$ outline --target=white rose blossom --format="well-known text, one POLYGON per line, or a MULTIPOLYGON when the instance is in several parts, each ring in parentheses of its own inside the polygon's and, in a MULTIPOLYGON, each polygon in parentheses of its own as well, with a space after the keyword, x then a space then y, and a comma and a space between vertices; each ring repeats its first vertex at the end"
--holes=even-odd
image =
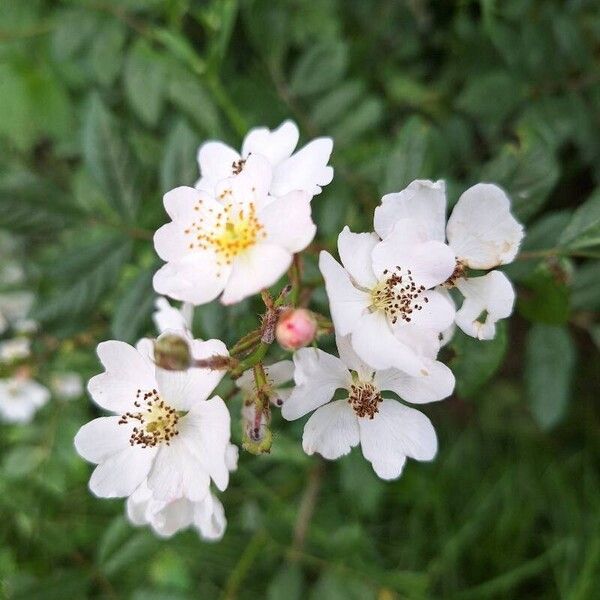
POLYGON ((27 376, 18 373, 13 376, 6 379, 0 379, 0 420, 10 423, 16 423, 25 424, 31 422, 35 413, 49 401, 50 397, 50 393, 48 389, 36 381, 27 376))
POLYGON ((363 455, 372 465, 377 475, 383 479, 394 479, 400 477, 407 457, 422 461, 432 461, 437 451, 437 438, 432 424, 425 415, 395 399, 383 398, 385 391, 395 392, 403 401, 419 404, 441 400, 451 394, 455 382, 450 372, 442 369, 425 377, 413 377, 394 369, 379 371, 373 369, 360 360, 347 338, 337 338, 339 358, 314 348, 304 348, 297 351, 294 356, 296 386, 282 408, 284 419, 293 420, 315 411, 304 426, 303 447, 307 454, 320 453, 325 459, 335 459, 349 453, 352 448, 360 444, 363 455), (332 400, 337 389, 344 389, 348 395, 344 399, 332 400))
MULTIPOLYGON (((165 501, 180 497, 195 501, 203 500, 208 493, 211 479, 220 491, 228 486, 229 472, 224 458, 230 437, 230 416, 223 400, 217 396, 207 399, 223 375, 223 371, 195 368, 184 371, 169 371, 156 367, 153 362, 153 342, 144 338, 135 348, 123 342, 109 341, 99 344, 97 352, 106 372, 92 378, 88 385, 89 394, 98 405, 115 414, 95 419, 81 428, 75 438, 76 449, 83 458, 98 465, 92 474, 89 485, 92 492, 100 497, 122 497, 131 495, 145 479, 154 499, 165 501)), ((219 340, 190 341, 191 354, 195 359, 206 358, 215 354, 227 355, 226 346, 219 340)))
POLYGON ((225 304, 236 303, 274 284, 289 268, 293 255, 307 247, 315 235, 316 228, 311 218, 310 197, 308 192, 296 190, 277 198, 269 195, 272 173, 270 163, 258 155, 251 155, 246 161, 244 170, 240 175, 218 182, 215 197, 190 187, 179 187, 167 193, 164 198, 164 206, 172 221, 158 229, 154 237, 156 252, 166 263, 154 276, 154 288, 160 294, 197 305, 210 302, 222 293, 221 301, 225 304))
MULTIPOLYGON (((272 364, 263 366, 269 388, 269 398, 272 404, 276 406, 281 407, 291 394, 292 388, 283 386, 293 380, 294 370, 293 362, 289 360, 283 360, 272 364)), ((250 397, 256 392, 256 388, 253 371, 251 369, 244 372, 236 381, 236 386, 243 392, 245 396, 250 397)))
MULTIPOLYGON (((222 538, 226 527, 226 521, 224 509, 222 504, 215 494, 211 491, 201 500, 196 502, 191 501, 184 497, 175 497, 170 500, 156 500, 145 480, 126 501, 126 513, 131 523, 137 526, 149 525, 158 536, 166 538, 173 536, 177 532, 192 526, 197 530, 201 538, 208 541, 216 541, 222 538)), ((230 472, 237 468, 238 450, 236 446, 229 444, 226 449, 225 460, 227 467, 230 472)))
POLYGON ((321 252, 319 264, 325 282, 332 318, 338 336, 350 335, 353 348, 363 361, 378 369, 397 368, 411 375, 426 375, 434 368, 439 368, 434 360, 440 347, 440 334, 452 324, 455 314, 454 306, 445 294, 433 289, 448 279, 454 270, 455 261, 453 252, 444 242, 420 239, 414 220, 403 219, 398 221, 385 240, 381 241, 376 233, 351 233, 347 226, 338 236, 338 249, 343 268, 328 252, 321 252))
POLYGON ((479 183, 466 190, 460 197, 446 225, 446 196, 445 183, 441 181, 416 180, 401 192, 384 196, 381 204, 375 211, 374 223, 376 232, 384 239, 392 235, 397 222, 410 218, 415 221, 422 238, 442 242, 447 241, 455 257, 455 266, 452 274, 446 283, 447 287, 457 287, 464 297, 463 304, 456 314, 456 324, 467 334, 483 340, 494 338, 496 327, 494 323, 511 315, 515 297, 514 289, 504 273, 493 270, 483 276, 469 277, 465 275, 466 269, 487 270, 513 262, 524 234, 523 226, 512 216, 510 200, 502 189, 493 184, 479 183), (486 314, 485 321, 479 320, 482 314, 486 314))
POLYGON ((252 129, 246 136, 243 142, 241 154, 220 141, 210 141, 203 144, 198 151, 198 160, 201 176, 195 188, 214 194, 221 180, 246 171, 248 158, 252 155, 259 155, 267 160, 272 170, 272 177, 268 189, 269 194, 276 197, 284 196, 293 191, 302 190, 311 197, 321 192, 321 188, 333 180, 333 168, 327 165, 334 145, 332 139, 325 137, 315 139, 294 154, 299 138, 299 132, 295 123, 288 120, 272 131, 263 127, 252 129))

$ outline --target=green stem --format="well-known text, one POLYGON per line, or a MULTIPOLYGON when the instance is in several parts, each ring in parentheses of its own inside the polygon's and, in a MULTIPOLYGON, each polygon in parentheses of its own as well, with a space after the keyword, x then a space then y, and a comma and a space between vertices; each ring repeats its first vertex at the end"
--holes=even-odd
POLYGON ((270 345, 264 342, 260 342, 252 353, 242 361, 240 361, 237 367, 231 371, 232 378, 237 379, 245 371, 252 368, 263 360, 266 355, 270 345))
POLYGON ((293 306, 297 306, 301 287, 301 260, 299 254, 294 254, 293 261, 291 266, 289 270, 288 276, 292 287, 290 294, 290 302, 293 306))
POLYGON ((232 347, 230 351, 230 355, 234 356, 242 353, 249 350, 253 349, 260 340, 261 336, 260 330, 255 330, 243 337, 232 347))

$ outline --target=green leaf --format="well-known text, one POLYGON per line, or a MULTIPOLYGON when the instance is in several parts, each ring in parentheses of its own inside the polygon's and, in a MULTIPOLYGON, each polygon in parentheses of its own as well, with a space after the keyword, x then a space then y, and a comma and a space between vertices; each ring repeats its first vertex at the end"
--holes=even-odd
POLYGON ((107 526, 104 531, 96 546, 96 563, 100 565, 104 564, 114 552, 118 550, 130 537, 132 532, 131 527, 123 516, 119 515, 113 519, 107 526))
POLYGON ((375 600, 377 596, 375 589, 351 576, 346 574, 343 575, 330 570, 324 572, 317 582, 313 587, 309 596, 310 600, 375 600))
POLYGON ((64 253, 63 259, 57 269, 61 269, 61 279, 66 280, 67 285, 59 289, 49 298, 41 298, 33 312, 33 318, 43 322, 55 321, 65 318, 73 318, 90 312, 98 303, 107 291, 115 285, 122 267, 131 254, 131 241, 110 236, 96 241, 86 247, 78 247, 64 253))
POLYGON ((347 47, 342 41, 326 40, 309 46, 308 50, 298 59, 290 79, 290 90, 294 95, 305 96, 321 92, 335 85, 342 77, 345 72, 347 64, 347 47))
POLYGON ((490 380, 502 364, 508 345, 506 323, 502 321, 497 324, 496 336, 493 340, 483 341, 468 336, 461 331, 457 329, 451 344, 455 354, 449 364, 456 377, 456 391, 462 397, 471 398, 490 380))
POLYGON ((566 267, 557 262, 551 265, 544 263, 539 266, 532 275, 523 282, 526 289, 521 292, 518 299, 519 311, 527 319, 555 325, 566 323, 569 317, 570 288, 567 284, 568 274, 566 267))
POLYGON ((560 171, 559 166, 553 153, 549 148, 535 139, 524 141, 520 146, 506 145, 500 154, 483 168, 480 179, 486 181, 491 181, 503 186, 511 198, 514 214, 520 220, 525 221, 539 211, 545 204, 559 177, 560 171))
POLYGON ((10 450, 4 458, 2 465, 3 470, 8 477, 16 478, 20 478, 30 474, 37 468, 47 455, 45 448, 33 446, 16 446, 10 450))
POLYGON ((123 59, 123 48, 125 43, 127 31, 124 24, 116 20, 109 20, 104 23, 101 28, 95 32, 90 51, 89 59, 91 68, 97 81, 103 86, 107 87, 113 84, 121 70, 123 59))
POLYGON ((158 123, 163 108, 168 82, 167 64, 162 55, 156 51, 143 39, 139 38, 130 49, 126 61, 124 75, 124 83, 127 99, 139 118, 147 125, 154 126, 158 123))
POLYGON ((137 168, 130 151, 113 117, 104 105, 98 95, 93 94, 90 99, 84 116, 83 137, 83 152, 86 165, 89 171, 103 191, 108 202, 116 212, 129 220, 133 220, 137 212, 139 199, 139 191, 136 187, 138 177, 137 168))
POLYGON ((320 100, 316 102, 312 111, 312 119, 319 127, 326 127, 339 121, 359 100, 363 95, 366 87, 362 81, 349 81, 344 82, 324 96, 320 100))
POLYGON ((596 190, 592 196, 576 210, 570 222, 567 226, 558 242, 563 246, 570 249, 582 249, 600 244, 600 190, 596 190))
POLYGON ((572 308, 575 310, 589 310, 591 311, 600 310, 600 260, 594 260, 586 263, 576 269, 571 285, 572 289, 572 308))
POLYGON ((342 147, 354 142, 363 135, 377 127, 383 116, 384 110, 383 103, 377 98, 367 98, 356 106, 346 118, 333 128, 331 134, 338 146, 342 147))
POLYGON ((116 304, 111 327, 113 336, 117 339, 132 343, 139 338, 145 323, 149 320, 156 296, 153 290, 152 280, 156 267, 152 266, 151 268, 143 271, 129 284, 126 292, 116 304))
POLYGON ((395 143, 388 160, 383 193, 387 193, 400 190, 407 186, 413 179, 428 177, 432 171, 431 132, 431 126, 419 117, 411 117, 404 124, 395 143))
POLYGON ((179 119, 171 129, 166 140, 165 148, 161 166, 161 187, 164 192, 181 185, 192 186, 199 175, 199 170, 196 158, 197 152, 200 142, 200 138, 188 125, 184 119, 179 119))
POLYGON ((374 516, 377 512, 386 486, 375 474, 371 466, 359 452, 354 451, 340 460, 340 480, 341 488, 347 501, 352 508, 356 508, 361 515, 374 516))
POLYGON ((274 576, 268 588, 267 595, 267 600, 301 600, 303 597, 303 579, 300 567, 296 563, 283 566, 274 576))
POLYGON ((575 363, 575 349, 573 341, 566 326, 560 327, 540 324, 536 324, 529 331, 526 343, 525 379, 529 404, 535 419, 542 428, 548 429, 559 423, 566 411, 571 393, 571 384, 572 374, 575 363))

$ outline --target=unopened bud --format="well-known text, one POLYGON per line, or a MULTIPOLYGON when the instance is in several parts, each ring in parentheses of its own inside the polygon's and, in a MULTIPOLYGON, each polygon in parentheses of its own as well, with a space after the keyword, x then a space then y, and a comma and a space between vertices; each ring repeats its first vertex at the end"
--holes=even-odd
POLYGON ((191 352, 187 341, 182 337, 175 334, 166 334, 159 337, 154 344, 154 359, 157 366, 166 370, 179 371, 187 370, 191 364, 191 352))
POLYGON ((259 406, 252 399, 247 400, 242 409, 243 433, 243 448, 247 451, 253 454, 262 454, 270 452, 272 441, 272 434, 269 427, 270 417, 270 412, 268 409, 268 404, 266 410, 259 406))
POLYGON ((304 347, 311 343, 315 337, 317 330, 317 322, 313 314, 306 309, 301 308, 297 309, 290 308, 281 314, 278 321, 276 329, 276 338, 281 347, 287 350, 295 350, 304 347))

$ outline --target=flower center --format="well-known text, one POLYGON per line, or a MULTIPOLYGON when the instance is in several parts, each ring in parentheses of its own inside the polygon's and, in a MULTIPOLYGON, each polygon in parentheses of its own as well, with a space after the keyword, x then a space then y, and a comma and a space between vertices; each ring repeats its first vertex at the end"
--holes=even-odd
POLYGON ((129 411, 120 417, 119 424, 126 424, 136 421, 140 424, 133 427, 130 442, 130 446, 140 445, 144 448, 153 447, 164 442, 169 445, 171 439, 179 434, 177 427, 179 419, 177 411, 165 404, 155 389, 142 395, 142 391, 138 389, 136 395, 136 400, 134 404, 141 411, 133 413, 129 411))
POLYGON ((359 381, 350 385, 350 395, 348 401, 351 406, 358 417, 367 417, 372 420, 378 411, 378 404, 383 401, 379 391, 371 382, 365 382, 359 381))
MULTIPOLYGON (((193 236, 194 241, 190 242, 189 248, 212 249, 217 255, 217 263, 220 267, 224 264, 230 265, 233 259, 253 246, 261 239, 267 237, 263 226, 259 221, 256 215, 256 208, 253 202, 243 204, 230 202, 225 204, 216 213, 214 209, 208 209, 208 214, 203 215, 186 230, 185 234, 193 236)), ((201 206, 202 200, 197 202, 201 206)))
POLYGON ((428 303, 428 297, 422 297, 426 288, 422 285, 417 286, 409 269, 403 270, 399 265, 392 269, 383 271, 384 276, 371 291, 372 309, 383 311, 394 325, 399 318, 409 323, 413 312, 417 310, 422 310, 422 304, 418 302, 422 298, 424 303, 428 303))
POLYGON ((457 280, 464 277, 467 269, 466 265, 456 258, 456 264, 453 272, 450 276, 442 285, 449 289, 455 287, 457 280))

